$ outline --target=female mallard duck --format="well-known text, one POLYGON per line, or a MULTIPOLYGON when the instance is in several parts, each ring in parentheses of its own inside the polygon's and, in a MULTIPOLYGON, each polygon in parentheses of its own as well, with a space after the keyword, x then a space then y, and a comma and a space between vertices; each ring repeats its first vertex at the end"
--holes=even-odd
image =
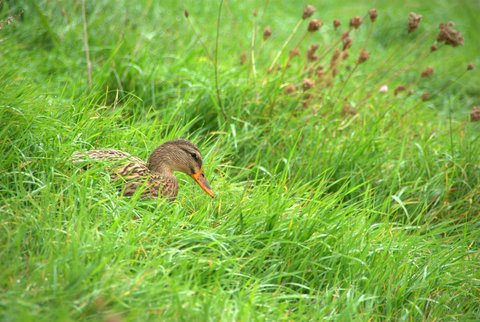
POLYGON ((204 175, 203 168, 203 159, 199 150, 194 144, 187 140, 181 139, 166 142, 155 149, 150 156, 147 162, 122 151, 112 149, 100 150, 95 150, 73 153, 74 163, 83 163, 90 159, 116 162, 115 165, 109 168, 112 172, 111 176, 114 181, 122 180, 126 183, 123 192, 124 196, 129 196, 133 195, 138 187, 145 186, 141 196, 158 198, 159 190, 162 197, 166 197, 172 201, 176 198, 178 191, 178 182, 172 171, 180 171, 186 173, 194 179, 206 193, 214 198, 214 194, 204 175))

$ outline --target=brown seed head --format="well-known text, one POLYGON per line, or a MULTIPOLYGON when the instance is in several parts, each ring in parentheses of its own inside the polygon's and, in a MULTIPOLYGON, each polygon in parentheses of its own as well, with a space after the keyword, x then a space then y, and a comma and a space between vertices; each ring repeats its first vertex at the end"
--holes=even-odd
POLYGON ((430 47, 430 51, 433 52, 437 50, 438 50, 438 48, 436 44, 434 44, 430 47))
POLYGON ((189 17, 189 13, 185 8, 184 13, 185 17, 188 18, 189 17))
POLYGON ((318 44, 312 44, 310 48, 307 52, 307 57, 309 61, 313 61, 318 60, 319 57, 315 54, 315 53, 319 46, 318 44))
POLYGON ((460 45, 463 46, 464 40, 464 39, 463 35, 459 32, 453 29, 454 25, 454 23, 453 22, 449 22, 445 23, 441 22, 439 27, 440 31, 437 37, 437 41, 441 42, 443 41, 446 45, 450 45, 454 47, 456 47, 460 45))
POLYGON ((350 23, 350 27, 352 27, 356 29, 358 29, 363 22, 362 18, 358 16, 354 16, 356 17, 351 18, 350 23))
POLYGON ((270 26, 267 26, 263 31, 263 39, 266 40, 271 36, 272 32, 272 30, 270 26))
POLYGON ((349 56, 351 54, 347 51, 343 51, 342 54, 342 60, 346 60, 349 56))
POLYGON ((421 97, 422 101, 427 101, 430 97, 430 93, 428 92, 424 92, 426 93, 423 93, 421 97))
POLYGON ((423 71, 422 70, 421 77, 427 77, 431 76, 434 72, 434 69, 430 66, 426 67, 423 71))
POLYGON ((341 36, 342 40, 349 37, 349 31, 343 31, 341 34, 341 36))
POLYGON ((333 21, 333 25, 335 30, 341 25, 341 21, 337 19, 336 19, 334 20, 333 21))
POLYGON ((295 92, 295 86, 292 84, 290 84, 285 88, 284 93, 286 94, 290 94, 294 92, 295 92))
POLYGON ((308 32, 314 32, 320 29, 323 25, 324 24, 322 20, 318 19, 311 19, 308 26, 308 32))
POLYGON ((313 6, 309 5, 307 5, 304 9, 302 19, 306 19, 310 17, 314 14, 316 10, 313 6))
POLYGON ((337 61, 340 56, 341 52, 340 49, 336 49, 333 53, 331 58, 330 65, 331 66, 335 65, 337 61))
POLYGON ((300 49, 298 48, 296 48, 292 50, 289 53, 289 55, 290 59, 294 59, 293 58, 300 55, 300 49))
POLYGON ((408 33, 410 33, 417 29, 422 18, 422 15, 418 15, 413 12, 410 12, 408 22, 408 33))
POLYGON ((349 37, 342 39, 343 47, 343 49, 344 51, 351 47, 352 43, 353 40, 349 37))
POLYGON ((358 62, 360 64, 368 60, 370 56, 370 54, 367 50, 363 49, 360 52, 358 62))
POLYGON ((397 86, 394 90, 394 94, 395 96, 399 93, 406 90, 406 87, 402 85, 397 86))
POLYGON ((314 87, 315 83, 316 82, 312 79, 305 78, 304 80, 303 78, 302 87, 304 91, 306 91, 314 87))
POLYGON ((474 106, 471 112, 470 113, 471 118, 471 122, 476 122, 480 121, 480 106, 474 106))
POLYGON ((469 63, 467 67, 467 69, 468 71, 473 70, 474 70, 474 66, 473 63, 469 63))
POLYGON ((316 68, 315 73, 318 77, 322 77, 324 74, 323 69, 324 69, 323 65, 320 65, 316 68))
POLYGON ((247 54, 244 52, 243 52, 240 57, 240 65, 242 65, 246 62, 247 58, 247 54))
POLYGON ((370 9, 368 12, 371 22, 375 22, 375 20, 376 20, 378 16, 378 12, 377 9, 373 8, 375 9, 370 9))
POLYGON ((252 12, 252 16, 255 17, 257 17, 257 10, 253 10, 252 12))

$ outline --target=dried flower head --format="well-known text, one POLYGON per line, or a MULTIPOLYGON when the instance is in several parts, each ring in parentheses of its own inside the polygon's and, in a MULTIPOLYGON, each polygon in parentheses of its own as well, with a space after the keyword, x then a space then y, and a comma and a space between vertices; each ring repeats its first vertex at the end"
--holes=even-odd
POLYGON ((263 39, 266 40, 271 36, 272 32, 272 30, 270 26, 267 26, 263 31, 263 39))
POLYGON ((342 54, 342 60, 346 60, 349 56, 351 54, 347 51, 343 51, 342 54))
POLYGON ((434 69, 430 66, 426 67, 423 71, 422 70, 421 77, 426 77, 430 76, 434 73, 434 69))
POLYGON ((471 118, 471 122, 476 122, 480 121, 480 106, 474 106, 471 112, 470 113, 471 118))
POLYGON ((445 42, 446 45, 450 45, 454 47, 456 47, 460 45, 463 45, 464 41, 464 39, 463 35, 459 32, 453 29, 454 25, 454 23, 453 22, 449 22, 445 23, 441 22, 439 27, 440 31, 437 37, 437 41, 441 42, 445 42))
POLYGON ((428 92, 424 92, 426 93, 423 93, 421 97, 422 101, 427 101, 430 97, 430 93, 428 92))
POLYGON ((246 62, 247 58, 247 54, 244 52, 243 51, 240 57, 240 65, 242 65, 246 62))
POLYGON ((307 5, 304 9, 302 19, 306 19, 310 17, 314 14, 316 10, 313 6, 309 5, 307 5))
POLYGON ((351 17, 350 23, 350 27, 354 27, 352 28, 358 29, 363 22, 362 18, 360 16, 356 16, 352 18, 351 17))
POLYGON ((337 61, 340 56, 341 52, 340 49, 336 49, 333 53, 331 58, 330 65, 331 66, 335 65, 337 61))
POLYGON ((378 12, 376 8, 372 8, 374 9, 370 9, 368 12, 371 22, 375 22, 375 20, 376 20, 378 16, 378 12))
POLYGON ((320 29, 323 25, 324 24, 322 20, 318 19, 311 19, 308 26, 308 32, 314 32, 320 29))
POLYGON ((292 84, 290 84, 285 88, 284 93, 286 94, 290 94, 294 92, 295 92, 295 86, 292 84))
POLYGON ((473 63, 469 63, 467 67, 467 69, 468 71, 473 70, 474 70, 474 66, 473 63))
POLYGON ((333 21, 333 25, 335 30, 341 25, 341 21, 337 19, 336 19, 334 20, 333 21))
POLYGON ((185 17, 188 18, 189 17, 189 13, 185 8, 184 13, 185 17))
POLYGON ((315 83, 316 82, 312 79, 306 78, 304 80, 303 78, 302 87, 304 91, 306 91, 314 87, 315 83))
POLYGON ((341 34, 341 38, 342 40, 348 37, 349 37, 349 31, 343 31, 341 34))
POLYGON ((436 44, 434 44, 430 47, 430 51, 433 52, 437 50, 438 50, 438 48, 436 44))
POLYGON ((343 49, 344 51, 351 47, 352 43, 353 40, 349 37, 342 39, 343 47, 343 49))
POLYGON ((370 55, 370 54, 367 50, 363 49, 360 52, 358 62, 359 64, 363 63, 369 59, 370 55))
POLYGON ((294 59, 293 58, 300 55, 300 49, 298 48, 296 48, 292 50, 289 53, 289 55, 290 59, 294 59))
POLYGON ((318 65, 315 71, 315 74, 319 77, 323 77, 324 73, 323 71, 324 67, 323 65, 319 65, 319 67, 318 65))
POLYGON ((398 94, 399 93, 406 90, 406 87, 402 85, 397 86, 394 90, 394 95, 397 96, 398 94))
POLYGON ((422 18, 422 15, 418 15, 413 12, 410 12, 408 22, 408 33, 410 33, 417 29, 422 18))
POLYGON ((252 12, 252 16, 255 17, 257 17, 257 10, 253 10, 252 12))
POLYGON ((320 45, 313 43, 310 48, 307 52, 307 57, 309 61, 314 61, 319 59, 319 58, 315 53, 319 46, 320 45))

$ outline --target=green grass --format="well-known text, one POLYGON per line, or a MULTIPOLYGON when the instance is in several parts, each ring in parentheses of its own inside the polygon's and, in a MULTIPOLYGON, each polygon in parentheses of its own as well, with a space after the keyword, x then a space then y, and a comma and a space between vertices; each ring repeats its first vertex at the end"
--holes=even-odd
MULTIPOLYGON (((218 9, 217 2, 139 1, 88 1, 86 9, 93 80, 88 87, 80 1, 4 1, 0 21, 24 11, 14 22, 0 30, 0 255, 0 319, 5 321, 52 320, 260 320, 480 320, 480 141, 480 125, 469 121, 470 108, 480 104, 478 68, 457 79, 470 61, 479 66, 478 4, 470 1, 449 2, 381 1, 312 2, 325 25, 315 40, 327 44, 333 33, 330 21, 338 17, 346 26, 351 16, 363 16, 372 5, 380 11, 367 47, 371 55, 344 87, 347 94, 388 57, 404 36, 410 10, 424 15, 418 33, 411 35, 399 54, 413 53, 402 64, 415 61, 415 50, 426 44, 423 34, 435 38, 439 22, 452 20, 465 37, 464 47, 442 49, 389 85, 391 91, 397 84, 412 83, 427 64, 436 68, 431 80, 419 82, 414 96, 396 98, 376 93, 354 115, 341 116, 341 107, 330 103, 340 85, 323 94, 326 100, 303 107, 302 96, 283 95, 279 87, 291 83, 301 87, 302 77, 288 71, 283 81, 276 73, 262 83, 264 72, 298 20, 306 3, 293 1, 270 1, 256 36, 260 41, 263 28, 269 24, 274 32, 257 59, 257 81, 247 65, 238 65, 242 49, 233 22, 224 6, 222 13, 218 53, 219 92, 227 120, 218 104, 213 67, 182 14, 185 8, 210 53, 214 54, 218 9), (187 176, 179 173, 180 191, 176 203, 121 197, 103 172, 93 168, 83 172, 68 162, 73 152, 96 148, 118 148, 145 159, 163 141, 181 137, 195 141, 204 155, 206 175, 217 196, 212 200, 187 176), (426 90, 432 92, 449 85, 430 100, 422 103, 418 96, 426 90)), ((236 19, 244 47, 250 47, 254 8, 261 15, 265 2, 227 2, 236 19)), ((367 38, 369 21, 355 34, 352 57, 361 49, 355 41, 367 38)), ((364 91, 349 98, 353 104, 377 84, 368 84, 364 91)), ((300 68, 303 57, 291 63, 293 71, 300 68)), ((280 60, 285 63, 291 44, 280 60)), ((339 76, 346 80, 347 68, 339 76)))

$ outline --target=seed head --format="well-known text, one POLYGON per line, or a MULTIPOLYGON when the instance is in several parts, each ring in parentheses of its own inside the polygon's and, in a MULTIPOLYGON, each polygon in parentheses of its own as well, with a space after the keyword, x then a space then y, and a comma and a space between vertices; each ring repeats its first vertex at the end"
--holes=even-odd
POLYGON ((318 19, 311 19, 308 26, 308 32, 314 32, 320 29, 323 25, 324 24, 322 20, 318 19))
POLYGON ((347 59, 349 57, 350 53, 347 51, 343 51, 342 54, 342 59, 343 61, 347 59))
POLYGON ((358 62, 359 64, 363 63, 369 59, 370 55, 370 54, 367 50, 363 49, 360 52, 358 62))
POLYGON ((313 6, 309 5, 307 5, 304 9, 302 19, 306 19, 310 17, 314 14, 316 10, 313 6))
POLYGON ((410 12, 408 22, 408 33, 410 33, 417 29, 422 18, 422 15, 418 15, 413 12, 410 12))
POLYGON ((399 93, 406 90, 406 87, 402 85, 397 86, 394 90, 394 95, 397 96, 398 94, 399 93))
POLYGON ((423 93, 421 97, 422 101, 427 101, 430 97, 430 93, 428 92, 424 92, 426 93, 423 93))
POLYGON ((436 44, 434 44, 430 47, 430 51, 433 52, 437 50, 438 50, 438 48, 436 44))
POLYGON ((315 54, 315 53, 319 46, 318 44, 312 44, 310 48, 307 52, 307 57, 309 61, 313 61, 318 60, 319 57, 315 54))
POLYGON ((378 16, 378 12, 377 9, 373 8, 375 9, 370 9, 368 12, 371 22, 375 22, 375 20, 376 20, 378 16))
POLYGON ((454 25, 454 23, 453 22, 449 22, 445 23, 441 22, 439 27, 440 31, 437 37, 437 41, 441 42, 443 41, 446 45, 450 45, 454 47, 456 47, 460 45, 463 46, 464 40, 464 39, 463 35, 459 32, 453 29, 454 25))
POLYGON ((292 50, 289 53, 289 55, 290 59, 294 59, 293 58, 300 55, 300 49, 298 48, 296 48, 292 50))
POLYGON ((337 19, 336 19, 334 20, 333 21, 333 25, 335 30, 341 25, 341 21, 337 19))
POLYGON ((295 92, 295 86, 292 84, 290 84, 285 88, 284 93, 286 94, 290 94, 294 92, 295 92))
POLYGON ((257 17, 257 10, 253 10, 252 12, 252 16, 255 17, 257 17))
POLYGON ((473 63, 469 63, 467 67, 467 69, 468 71, 473 70, 474 70, 474 66, 473 63))
POLYGON ((323 69, 324 69, 323 65, 320 65, 316 68, 315 73, 319 78, 323 77, 324 74, 323 69))
POLYGON ((342 39, 343 47, 343 51, 344 51, 351 47, 352 43, 353 40, 349 37, 342 39))
POLYGON ((363 22, 362 18, 358 16, 354 16, 356 17, 351 18, 350 23, 350 27, 352 27, 356 29, 358 29, 363 22))
POLYGON ((243 52, 240 57, 240 65, 242 65, 246 62, 247 58, 247 54, 244 52, 243 52))
POLYGON ((341 52, 340 49, 336 49, 333 53, 331 58, 330 65, 330 66, 334 66, 335 65, 337 61, 340 56, 341 52))
POLYGON ((189 17, 189 13, 185 8, 184 13, 185 17, 188 18, 189 17))
POLYGON ((480 106, 474 106, 471 112, 470 113, 471 118, 471 122, 476 122, 480 121, 480 106))
POLYGON ((430 76, 434 73, 434 69, 430 66, 426 67, 423 71, 422 70, 421 77, 426 77, 430 76))
POLYGON ((316 82, 312 79, 305 78, 304 80, 303 78, 302 87, 304 91, 306 91, 314 87, 315 83, 316 82))
POLYGON ((263 39, 266 40, 271 36, 272 32, 272 30, 270 26, 267 26, 263 31, 263 39))

